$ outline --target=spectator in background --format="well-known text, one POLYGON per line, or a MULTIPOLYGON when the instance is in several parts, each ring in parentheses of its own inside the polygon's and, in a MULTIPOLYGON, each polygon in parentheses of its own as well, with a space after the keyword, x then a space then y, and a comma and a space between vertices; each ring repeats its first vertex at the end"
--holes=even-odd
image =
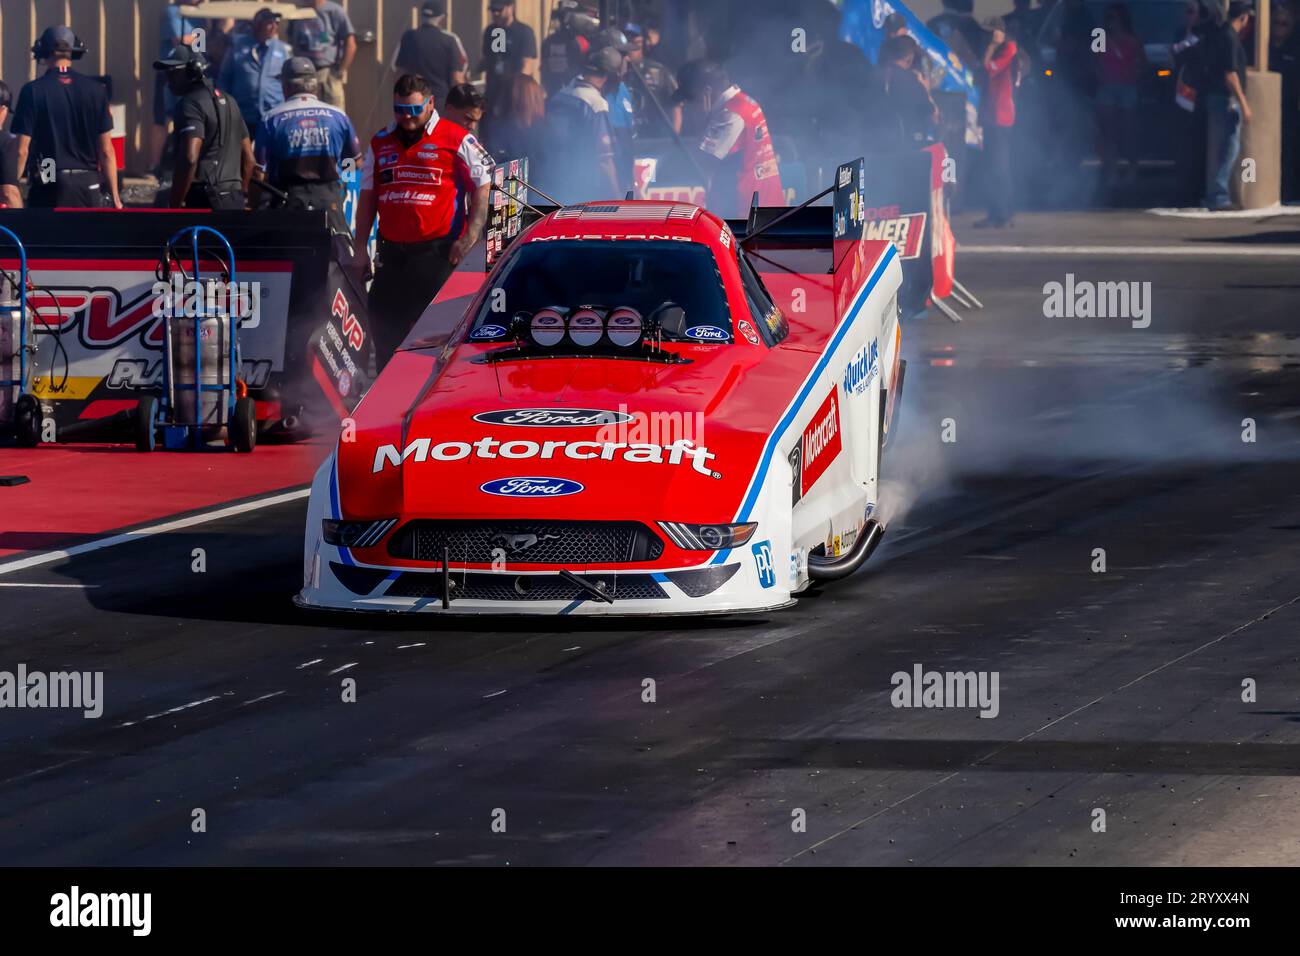
POLYGON ((1142 40, 1134 33, 1127 5, 1115 3, 1106 9, 1104 16, 1105 47, 1096 57, 1097 80, 1096 107, 1098 140, 1097 145, 1101 166, 1100 190, 1114 186, 1118 156, 1127 161, 1126 175, 1130 182, 1136 182, 1138 169, 1137 148, 1138 97, 1139 84, 1147 66, 1142 40))
POLYGON ((562 203, 617 199, 623 196, 615 164, 613 135, 604 90, 616 84, 623 57, 614 49, 607 47, 591 51, 586 63, 572 81, 548 99, 546 106, 545 165, 535 184, 562 203))
POLYGON ((1241 125, 1251 121, 1251 111, 1245 95, 1246 73, 1246 55, 1239 37, 1253 15, 1253 4, 1247 0, 1230 0, 1226 21, 1207 38, 1206 59, 1207 82, 1205 95, 1208 136, 1205 207, 1213 211, 1232 209, 1229 185, 1240 147, 1241 125))
POLYGON ((926 26, 940 37, 978 77, 982 63, 981 51, 985 50, 989 43, 989 33, 976 22, 973 15, 973 0, 943 0, 943 12, 926 22, 926 26))
POLYGON ((632 78, 629 84, 635 116, 635 134, 637 138, 670 138, 674 131, 680 132, 682 107, 674 102, 677 86, 671 71, 663 64, 646 56, 645 32, 639 24, 629 23, 623 29, 629 43, 626 58, 626 74, 632 78))
POLYGON ((919 46, 912 37, 904 33, 889 38, 882 44, 878 59, 881 86, 890 129, 897 134, 899 145, 904 148, 921 146, 932 139, 936 131, 939 118, 939 111, 924 81, 914 68, 921 54, 919 46))
POLYGON ((487 145, 498 163, 526 157, 530 160, 530 170, 540 170, 544 166, 545 94, 539 82, 525 74, 518 74, 510 78, 504 97, 504 108, 492 128, 492 139, 487 145))
POLYGON ((983 119, 986 185, 988 197, 988 215, 974 224, 978 228, 992 227, 1001 228, 1013 225, 1012 176, 1011 156, 1012 150, 1012 137, 1016 119, 1015 94, 1019 69, 1018 51, 1015 42, 1007 38, 1002 21, 990 21, 990 38, 982 63, 986 78, 985 97, 981 104, 985 113, 983 119))
POLYGON ((1282 75, 1281 106, 1281 197, 1284 202, 1300 198, 1300 169, 1296 168, 1300 160, 1300 34, 1296 30, 1297 11, 1294 0, 1274 0, 1271 10, 1269 69, 1282 75))
POLYGON ((762 107, 731 82, 726 70, 717 64, 703 63, 691 71, 683 70, 678 97, 686 107, 704 116, 704 134, 698 141, 698 157, 708 178, 708 209, 725 218, 746 216, 756 193, 761 206, 774 207, 786 204, 777 160, 762 107))
POLYGON ((1002 17, 1008 37, 1016 43, 1018 49, 1025 55, 1036 69, 1041 66, 1041 53, 1038 40, 1043 24, 1045 11, 1042 6, 1033 7, 1033 0, 1013 0, 1014 9, 1002 17))
POLYGON ((489 114, 495 113, 507 80, 517 74, 536 75, 538 64, 538 50, 536 37, 532 28, 516 19, 514 0, 490 0, 492 21, 484 30, 482 41, 482 57, 479 67, 485 78, 485 95, 489 114))
POLYGON ((597 20, 579 7, 577 0, 560 0, 553 9, 552 18, 555 28, 543 41, 541 47, 540 78, 548 96, 555 94, 574 78, 590 51, 591 45, 587 34, 594 34, 598 26, 597 20))
POLYGON ((267 113, 284 100, 280 75, 290 55, 290 47, 278 38, 280 14, 264 7, 255 14, 250 35, 236 37, 219 75, 218 85, 234 98, 248 128, 250 139, 256 140, 257 129, 267 113))
POLYGON ((84 49, 71 29, 63 25, 46 28, 32 50, 35 57, 48 63, 47 72, 23 86, 17 100, 11 131, 18 137, 17 162, 20 171, 27 170, 29 182, 28 204, 33 207, 101 207, 105 204, 102 186, 107 186, 112 206, 121 209, 116 158, 111 136, 112 121, 104 83, 71 69, 72 61, 84 54, 84 49), (42 175, 52 171, 52 179, 42 175))
MULTIPOLYGON (((153 122, 150 145, 151 173, 161 182, 164 177, 162 159, 168 136, 168 127, 175 108, 176 100, 168 88, 164 75, 156 71, 153 104, 153 122)), ((159 57, 166 57, 178 45, 189 45, 193 43, 196 29, 200 27, 202 21, 184 17, 180 10, 182 0, 173 0, 161 10, 159 21, 159 57)), ((205 0, 194 0, 195 5, 202 4, 205 0)))
POLYGON ((18 138, 3 128, 9 113, 12 100, 12 95, 8 86, 0 80, 0 207, 9 208, 22 208, 22 198, 19 189, 20 172, 18 168, 18 138))
POLYGON ((455 123, 468 131, 477 135, 484 116, 485 106, 485 99, 472 84, 464 83, 453 87, 448 93, 442 113, 443 117, 455 123))
POLYGON ((354 28, 344 8, 333 0, 299 0, 299 6, 314 9, 315 18, 292 21, 289 36, 295 54, 311 59, 317 70, 320 87, 319 97, 323 102, 344 109, 346 75, 355 57, 357 44, 354 28))
POLYGON ((1175 142, 1176 206, 1197 206, 1205 191, 1207 127, 1205 108, 1205 96, 1208 80, 1206 65, 1207 38, 1216 28, 1216 16, 1199 0, 1187 0, 1184 10, 1184 21, 1178 37, 1170 48, 1174 61, 1176 117, 1174 127, 1175 142))
POLYGON ((394 65, 397 71, 421 75, 428 80, 435 103, 441 105, 445 103, 450 89, 466 82, 468 67, 467 55, 459 37, 446 29, 446 0, 427 0, 420 7, 420 26, 403 32, 395 58, 394 65))

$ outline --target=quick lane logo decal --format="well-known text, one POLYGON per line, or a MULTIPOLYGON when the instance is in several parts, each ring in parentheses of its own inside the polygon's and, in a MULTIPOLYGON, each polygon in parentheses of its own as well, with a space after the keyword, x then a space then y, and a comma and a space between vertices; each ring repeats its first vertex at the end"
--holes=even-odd
POLYGON ((704 325, 706 326, 695 326, 686 330, 685 334, 690 338, 703 341, 724 341, 729 337, 727 332, 718 327, 704 325))
POLYGON ((453 441, 433 445, 430 438, 413 439, 402 451, 394 444, 380 445, 376 450, 372 470, 376 474, 390 466, 399 467, 408 460, 420 463, 457 461, 472 457, 478 459, 531 459, 552 460, 561 456, 573 460, 619 460, 630 463, 648 463, 681 466, 689 456, 691 467, 698 473, 720 479, 722 474, 709 468, 708 462, 717 456, 703 446, 696 447, 690 439, 680 439, 668 445, 590 441, 503 441, 486 436, 473 442, 453 441))
POLYGON ((859 350, 848 363, 843 376, 843 388, 846 394, 859 394, 865 391, 879 373, 879 353, 877 340, 873 339, 870 344, 859 350))
POLYGON ((497 410, 473 415, 474 420, 482 423, 536 427, 578 427, 616 425, 631 422, 633 418, 632 414, 604 410, 575 408, 523 408, 497 410))
POLYGON ((578 482, 560 478, 542 477, 513 477, 490 481, 481 485, 480 490, 488 494, 500 496, 521 498, 554 497, 576 494, 584 490, 585 486, 578 482))
POLYGON ((757 543, 751 546, 760 585, 765 589, 773 587, 776 579, 775 572, 773 565, 770 540, 757 543))
POLYGON ((801 455, 799 480, 801 495, 805 495, 838 455, 842 447, 836 393, 833 388, 804 431, 800 441, 801 455))
POLYGON ((866 238, 870 240, 882 240, 894 243, 901 258, 905 260, 917 259, 921 253, 921 241, 925 230, 926 213, 902 214, 897 206, 871 210, 877 214, 866 225, 866 238))

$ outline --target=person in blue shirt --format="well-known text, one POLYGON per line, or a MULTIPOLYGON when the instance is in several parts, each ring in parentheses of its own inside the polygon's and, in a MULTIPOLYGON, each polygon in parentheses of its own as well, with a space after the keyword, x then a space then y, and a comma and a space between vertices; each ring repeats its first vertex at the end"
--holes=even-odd
POLYGON ((287 195, 286 209, 327 209, 329 226, 333 232, 347 234, 349 227, 343 215, 343 177, 360 173, 362 147, 354 128, 344 111, 318 99, 319 84, 317 68, 309 58, 293 57, 285 63, 282 74, 284 101, 267 112, 258 130, 254 152, 259 171, 254 175, 287 195))
POLYGON ((280 74, 291 53, 289 46, 278 38, 280 14, 264 7, 254 15, 251 35, 237 37, 224 62, 217 84, 235 99, 251 135, 255 140, 259 125, 269 111, 284 101, 280 74))
MULTIPOLYGON (((163 176, 161 161, 168 139, 168 127, 175 110, 177 99, 169 90, 164 75, 156 71, 153 105, 153 123, 150 150, 153 176, 161 180, 163 176)), ((162 8, 159 23, 159 58, 167 58, 174 48, 180 45, 191 45, 195 38, 195 32, 204 21, 183 17, 180 0, 174 0, 162 8)), ((205 0, 192 0, 196 4, 202 4, 205 0)))

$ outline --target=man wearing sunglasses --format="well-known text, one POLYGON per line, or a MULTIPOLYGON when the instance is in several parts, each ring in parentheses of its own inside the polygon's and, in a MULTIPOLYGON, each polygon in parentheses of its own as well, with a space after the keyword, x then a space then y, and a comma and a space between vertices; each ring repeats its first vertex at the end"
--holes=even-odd
POLYGON ((423 311, 480 236, 487 217, 493 159, 470 132, 438 114, 426 78, 405 73, 394 86, 394 122, 374 136, 365 159, 357 215, 357 246, 353 265, 362 276, 371 266, 364 239, 378 214, 379 244, 370 301, 378 362, 385 363, 423 311))

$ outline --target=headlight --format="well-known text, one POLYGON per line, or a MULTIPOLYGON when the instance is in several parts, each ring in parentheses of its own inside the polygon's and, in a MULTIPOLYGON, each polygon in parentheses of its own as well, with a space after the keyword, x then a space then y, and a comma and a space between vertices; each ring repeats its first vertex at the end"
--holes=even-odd
POLYGON ((757 527, 757 523, 732 524, 690 524, 670 522, 659 522, 661 528, 678 547, 688 550, 713 551, 726 549, 742 545, 752 537, 757 527))
POLYGON ((355 548, 370 547, 379 542, 387 531, 396 523, 396 518, 365 521, 345 521, 329 519, 322 519, 322 532, 324 541, 329 544, 342 547, 355 548))

